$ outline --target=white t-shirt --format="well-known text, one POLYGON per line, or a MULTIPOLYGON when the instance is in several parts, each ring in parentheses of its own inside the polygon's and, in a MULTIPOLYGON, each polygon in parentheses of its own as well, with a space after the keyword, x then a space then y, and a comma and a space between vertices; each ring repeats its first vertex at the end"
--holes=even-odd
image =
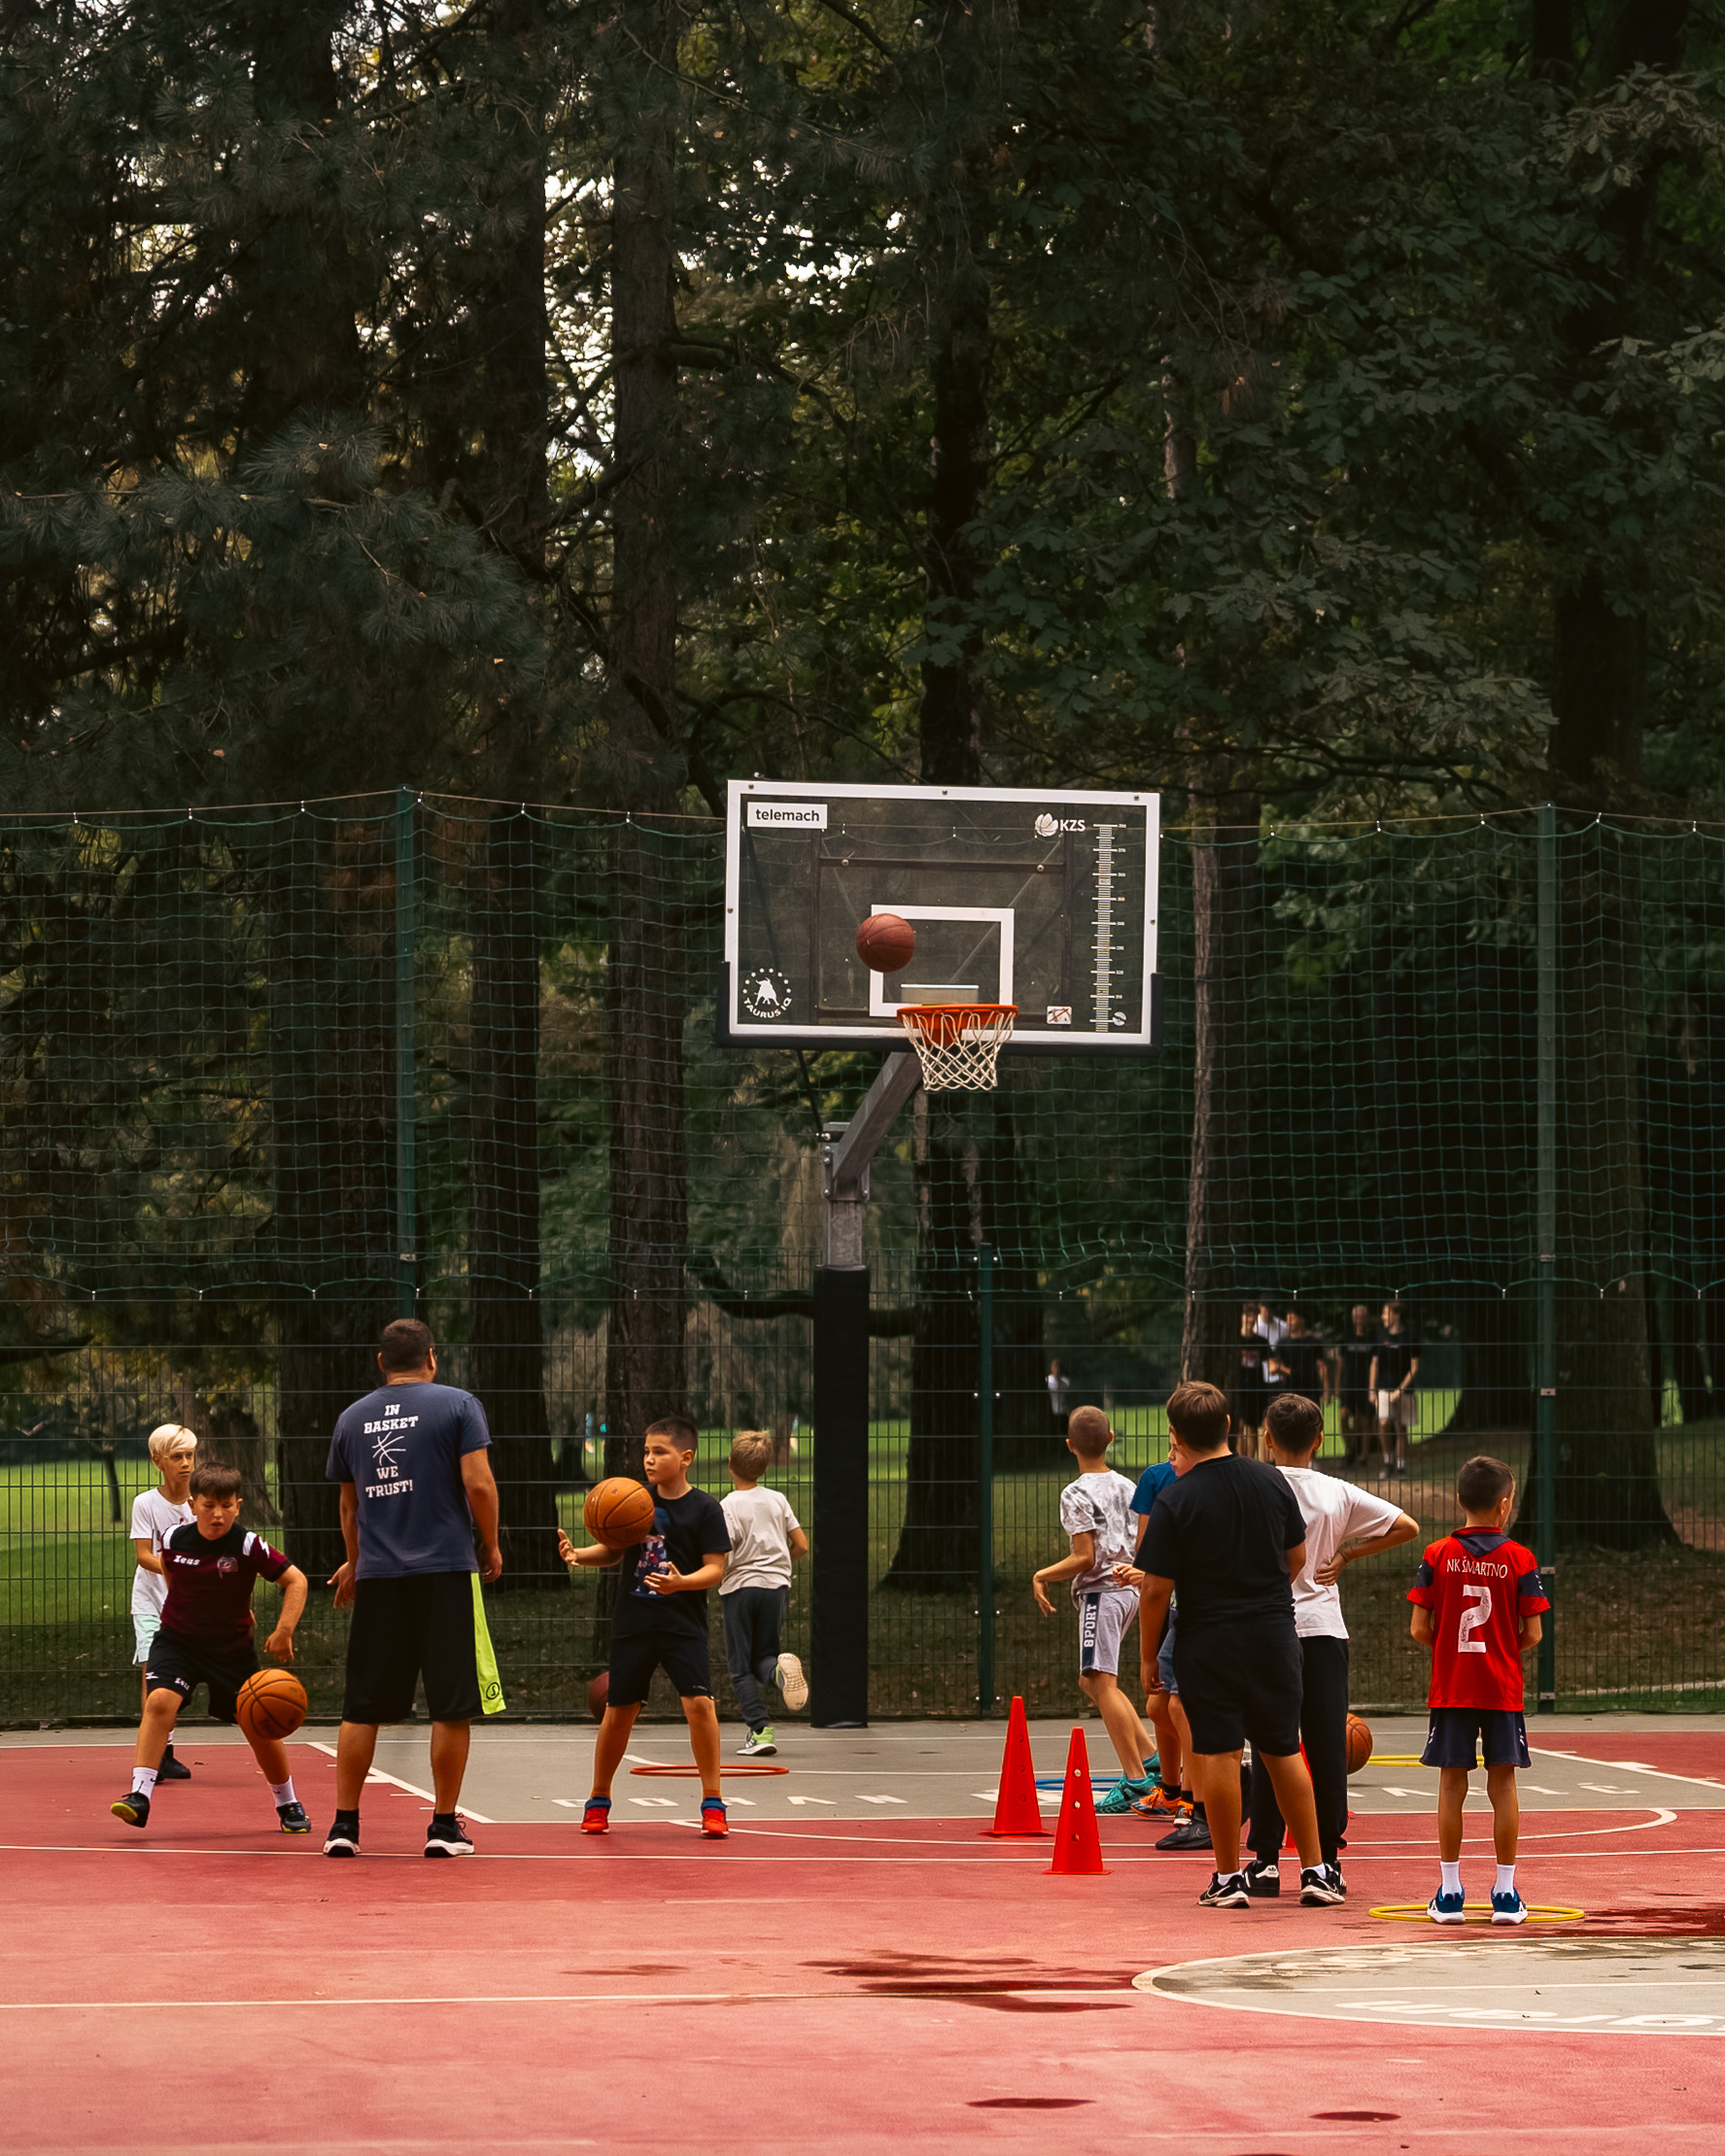
POLYGON ((759 1486, 749 1490, 734 1489, 721 1500, 732 1546, 719 1591, 722 1596, 743 1588, 773 1588, 788 1586, 793 1573, 788 1535, 800 1526, 791 1505, 780 1491, 759 1486))
MULTIPOLYGON (((156 1489, 137 1495, 131 1508, 130 1534, 134 1543, 149 1538, 153 1554, 159 1557, 165 1539, 179 1526, 195 1518, 190 1502, 174 1504, 156 1489)), ((139 1565, 134 1573, 130 1608, 136 1616, 158 1616, 165 1604, 167 1589, 165 1578, 139 1565)))
POLYGON ((1337 1585, 1317 1585, 1313 1575, 1347 1540, 1381 1533, 1394 1523, 1401 1509, 1342 1480, 1317 1470, 1278 1468, 1293 1488, 1306 1525, 1306 1564, 1293 1582, 1296 1633, 1302 1637, 1348 1637, 1337 1585))
POLYGON ((1061 1490, 1059 1522, 1068 1535, 1086 1532, 1094 1535, 1094 1561, 1090 1567, 1070 1581, 1074 1596, 1104 1588, 1115 1588, 1113 1566, 1134 1561, 1134 1531, 1130 1511, 1135 1483, 1114 1470, 1082 1473, 1061 1490))
POLYGON ((1055 1418, 1062 1418, 1066 1411, 1066 1402, 1070 1389, 1070 1380, 1063 1374, 1051 1373, 1046 1380, 1052 1411, 1055 1418))

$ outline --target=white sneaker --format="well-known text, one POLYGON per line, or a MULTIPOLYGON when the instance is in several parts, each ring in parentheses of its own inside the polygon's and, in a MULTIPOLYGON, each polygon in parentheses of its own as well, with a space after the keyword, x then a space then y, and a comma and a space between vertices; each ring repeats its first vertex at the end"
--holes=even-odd
POLYGON ((776 1660, 775 1681, 788 1711, 799 1712, 808 1704, 809 1685, 798 1657, 788 1653, 781 1653, 776 1660))
POLYGON ((745 1758, 771 1756, 776 1754, 776 1750, 774 1731, 771 1726, 765 1726, 760 1730, 748 1732, 743 1743, 738 1748, 739 1756, 745 1758))

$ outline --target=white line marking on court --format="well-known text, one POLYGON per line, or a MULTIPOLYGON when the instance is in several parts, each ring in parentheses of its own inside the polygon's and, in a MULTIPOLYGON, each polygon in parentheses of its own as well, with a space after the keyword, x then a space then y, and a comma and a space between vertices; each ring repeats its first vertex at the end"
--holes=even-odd
POLYGON ((908 1800, 894 1796, 884 1795, 865 1795, 858 1792, 858 1800, 878 1804, 906 1804, 908 1800))
POLYGON ((1552 1751, 1549 1747, 1530 1747, 1535 1752, 1574 1763, 1643 1773, 1657 1778, 1674 1780, 1691 1785, 1725 1792, 1725 1781, 1704 1776, 1682 1775, 1671 1770, 1662 1770, 1642 1762, 1627 1760, 1598 1760, 1575 1754, 1552 1751))
MULTIPOLYGON (((391 1785, 430 1804, 435 1804, 434 1794, 375 1767, 368 1770, 366 1778, 367 1784, 374 1782, 391 1785)), ((472 1823, 489 1825, 497 1823, 487 1816, 466 1805, 458 1807, 466 1819, 472 1823)), ((336 1747, 314 1740, 309 1747, 333 1759, 337 1757, 336 1747)))

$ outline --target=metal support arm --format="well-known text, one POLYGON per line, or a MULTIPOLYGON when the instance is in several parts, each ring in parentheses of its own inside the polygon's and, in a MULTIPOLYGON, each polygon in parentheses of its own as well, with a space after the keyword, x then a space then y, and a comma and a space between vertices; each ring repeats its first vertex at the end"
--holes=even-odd
POLYGON ((862 1206, 869 1193, 868 1165, 893 1121, 920 1084, 920 1068, 914 1054, 890 1053, 849 1123, 829 1128, 822 1140, 822 1191, 825 1202, 825 1265, 833 1269, 859 1270, 864 1266, 862 1206))

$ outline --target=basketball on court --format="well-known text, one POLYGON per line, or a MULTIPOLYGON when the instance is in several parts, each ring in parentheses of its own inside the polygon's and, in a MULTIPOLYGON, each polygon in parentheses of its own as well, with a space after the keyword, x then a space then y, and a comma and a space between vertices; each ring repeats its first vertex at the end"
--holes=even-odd
POLYGON ((625 1477, 613 1477, 596 1485, 588 1491, 583 1508, 584 1528, 598 1543, 619 1551, 641 1543, 653 1528, 654 1503, 651 1492, 639 1483, 625 1477))
POLYGON ((1351 1775, 1364 1767, 1372 1756, 1373 1746, 1372 1732, 1367 1723, 1360 1716, 1350 1713, 1347 1722, 1347 1771, 1351 1775))
POLYGON ((857 931, 855 942, 858 956, 870 970, 885 974, 900 973, 913 959, 916 946, 916 936, 912 924, 896 913, 879 912, 865 919, 857 931))
POLYGON ((267 1740, 284 1738, 301 1727, 308 1709, 307 1695, 300 1682, 284 1668, 268 1667, 256 1671, 239 1689, 236 1703, 236 1721, 249 1737, 267 1740))

